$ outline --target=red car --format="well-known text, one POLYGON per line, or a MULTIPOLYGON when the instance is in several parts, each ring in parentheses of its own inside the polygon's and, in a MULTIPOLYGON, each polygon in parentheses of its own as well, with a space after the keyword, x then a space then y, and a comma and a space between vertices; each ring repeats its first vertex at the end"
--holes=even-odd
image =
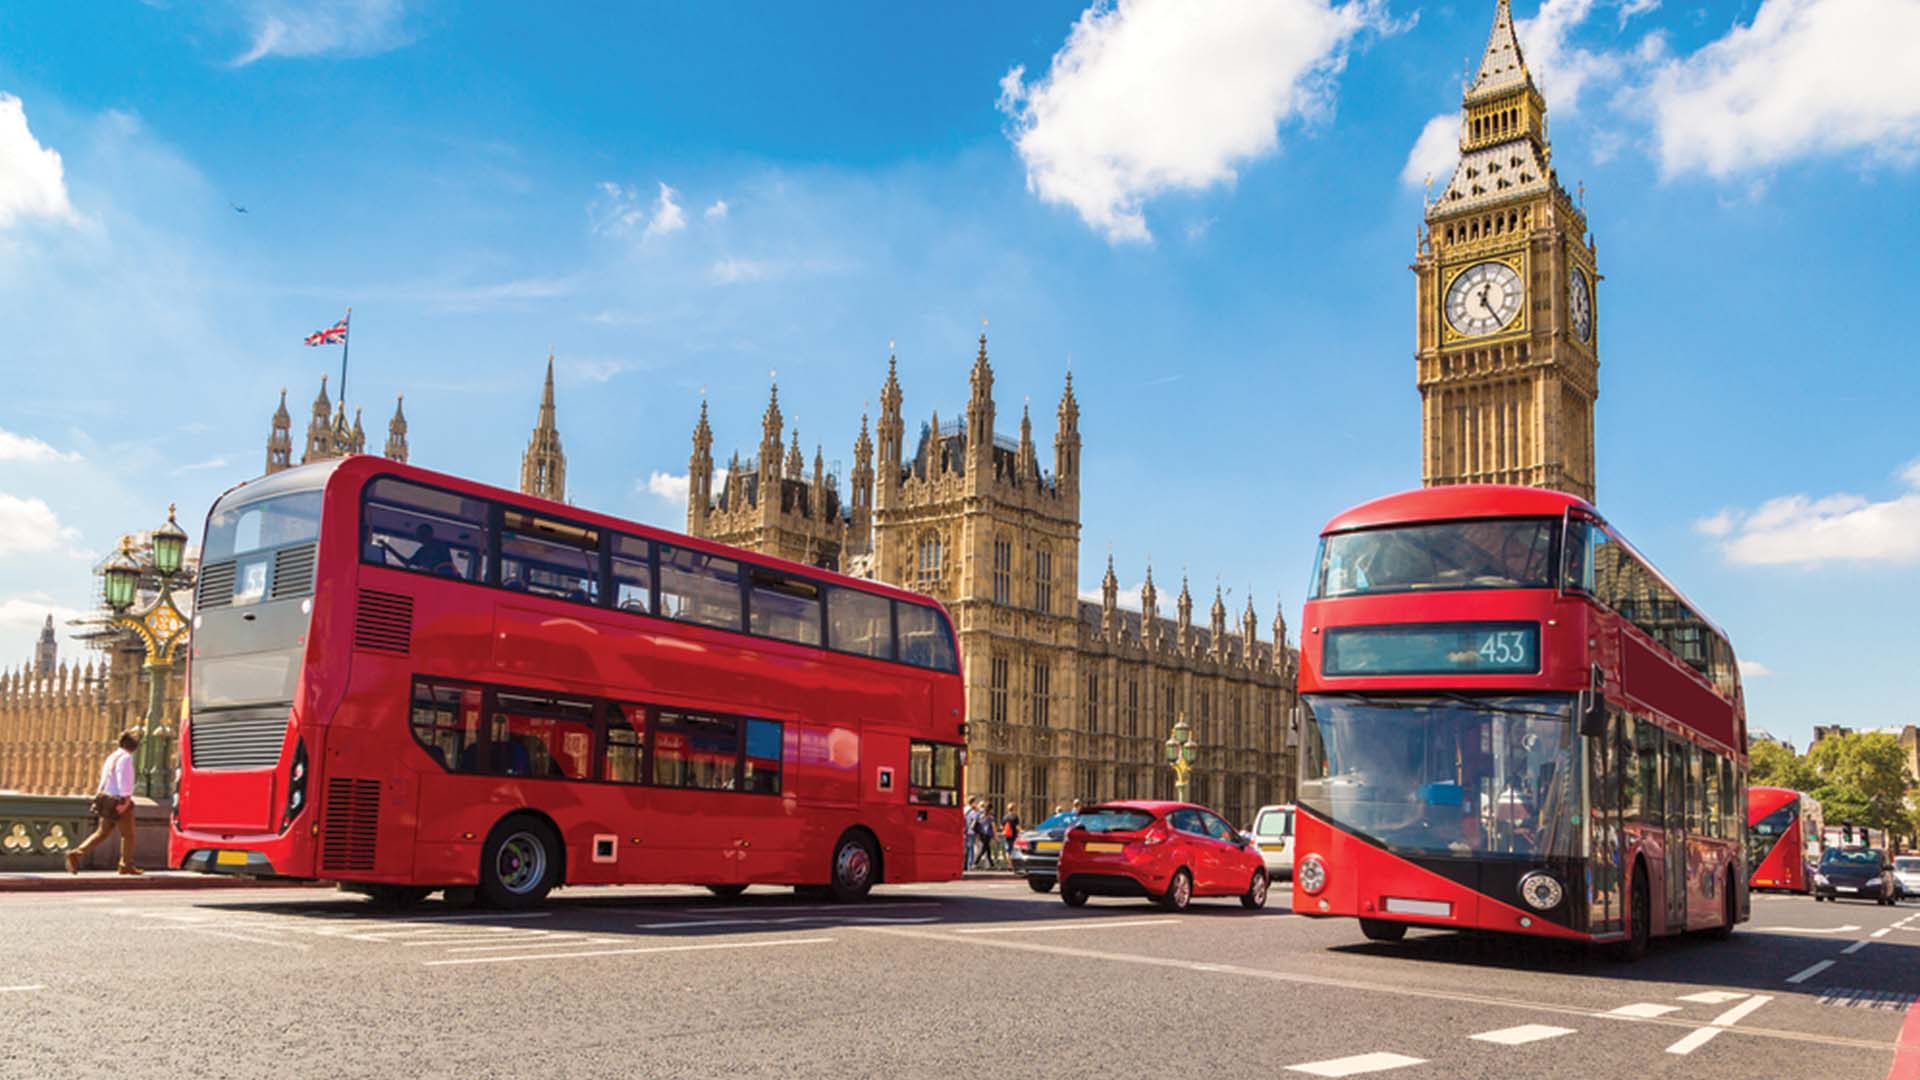
POLYGON ((1151 801, 1121 801, 1086 808, 1066 836, 1057 869, 1063 901, 1078 908, 1092 895, 1147 897, 1172 910, 1184 910, 1194 896, 1237 896, 1249 910, 1264 907, 1270 882, 1259 850, 1221 817, 1204 808, 1186 803, 1151 801))

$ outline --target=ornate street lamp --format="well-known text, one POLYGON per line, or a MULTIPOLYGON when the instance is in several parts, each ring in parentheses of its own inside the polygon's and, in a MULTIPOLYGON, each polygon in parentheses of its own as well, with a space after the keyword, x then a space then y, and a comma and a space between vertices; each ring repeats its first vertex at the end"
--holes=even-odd
POLYGON ((1175 779, 1176 799, 1183 802, 1187 800, 1188 779, 1197 755, 1197 744, 1191 737, 1190 729, 1181 712, 1169 737, 1163 744, 1168 762, 1174 773, 1175 779))
POLYGON ((171 794, 173 729, 167 724, 164 708, 165 685, 179 645, 187 637, 188 621, 173 602, 174 579, 182 568, 187 535, 175 520, 175 507, 170 504, 168 522, 151 534, 151 562, 143 566, 128 538, 101 569, 106 605, 114 612, 110 624, 139 636, 145 650, 144 669, 148 677, 150 693, 139 754, 140 794, 160 800, 171 794), (151 573, 157 577, 157 597, 143 613, 131 614, 141 579, 151 573))

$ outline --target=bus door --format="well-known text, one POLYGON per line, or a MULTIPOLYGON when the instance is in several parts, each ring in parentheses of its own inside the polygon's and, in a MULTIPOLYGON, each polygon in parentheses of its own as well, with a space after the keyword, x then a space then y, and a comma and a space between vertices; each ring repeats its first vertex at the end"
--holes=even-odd
POLYGON ((1663 731, 1665 767, 1663 789, 1665 811, 1664 868, 1665 924, 1670 932, 1685 929, 1687 917, 1687 854, 1686 809, 1688 805, 1687 776, 1687 743, 1663 731))

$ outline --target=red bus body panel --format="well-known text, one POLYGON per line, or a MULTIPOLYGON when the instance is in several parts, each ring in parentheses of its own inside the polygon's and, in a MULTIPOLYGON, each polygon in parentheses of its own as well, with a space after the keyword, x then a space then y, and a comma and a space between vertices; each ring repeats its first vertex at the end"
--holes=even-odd
MULTIPOLYGON (((1754 888, 1777 889, 1801 893, 1809 893, 1812 884, 1805 861, 1805 821, 1797 814, 1794 821, 1753 868, 1749 884, 1754 888)), ((1748 794, 1748 823, 1750 828, 1785 805, 1799 802, 1804 796, 1796 790, 1770 787, 1750 787, 1748 794)))

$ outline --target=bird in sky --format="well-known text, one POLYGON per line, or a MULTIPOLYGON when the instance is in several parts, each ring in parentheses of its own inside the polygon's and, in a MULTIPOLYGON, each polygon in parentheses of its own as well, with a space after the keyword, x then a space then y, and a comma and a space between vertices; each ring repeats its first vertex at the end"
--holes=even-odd
POLYGON ((243 214, 249 213, 247 208, 230 201, 230 206, 236 213, 243 214))

